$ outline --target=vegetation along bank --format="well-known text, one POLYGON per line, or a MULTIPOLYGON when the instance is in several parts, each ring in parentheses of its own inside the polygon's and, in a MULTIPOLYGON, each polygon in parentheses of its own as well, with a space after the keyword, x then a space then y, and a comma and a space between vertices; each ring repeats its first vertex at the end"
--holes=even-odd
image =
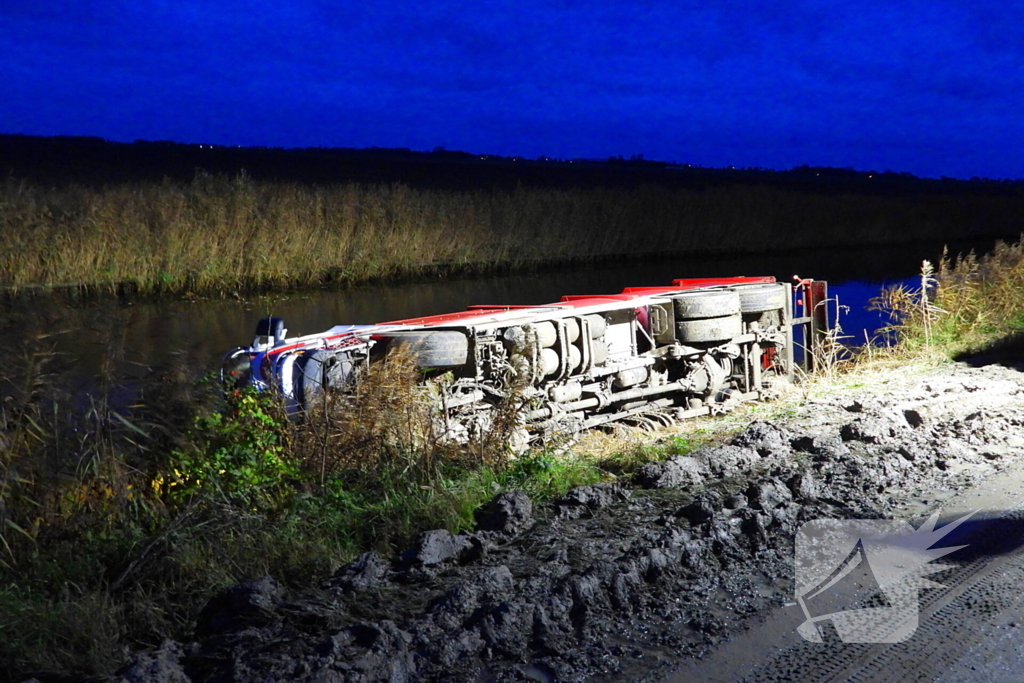
POLYGON ((506 270, 550 264, 646 256, 753 253, 796 249, 947 241, 1018 235, 1024 232, 1024 188, 1018 183, 918 179, 900 174, 801 168, 790 171, 698 169, 652 162, 531 162, 448 153, 427 155, 318 150, 237 150, 0 136, 0 288, 10 293, 41 286, 69 286, 102 291, 234 292, 245 289, 396 278, 425 272, 506 270))
MULTIPOLYGON (((783 402, 745 408, 729 417, 692 424, 674 435, 598 439, 559 450, 542 450, 512 459, 499 441, 482 439, 463 449, 432 441, 424 401, 415 390, 415 369, 399 359, 382 364, 354 399, 327 406, 301 427, 287 420, 271 396, 242 393, 223 400, 215 383, 176 380, 173 368, 145 383, 135 406, 117 409, 98 398, 81 402, 53 371, 53 360, 40 348, 26 348, 17 377, 26 377, 0 411, 0 660, 7 681, 34 675, 46 681, 110 673, 124 662, 127 651, 157 647, 167 639, 188 642, 209 598, 237 581, 267 574, 284 588, 303 589, 331 576, 341 565, 369 550, 390 558, 428 529, 465 530, 476 526, 475 511, 500 491, 522 490, 539 507, 579 485, 630 481, 648 465, 726 440, 754 415, 765 418, 791 409, 810 388, 783 402)), ((847 366, 857 366, 860 380, 871 382, 872 368, 917 362, 943 363, 957 354, 994 344, 1013 345, 1024 320, 1019 291, 1024 282, 1024 244, 1002 244, 989 256, 940 264, 937 272, 922 275, 929 295, 908 289, 890 291, 880 303, 895 315, 890 345, 836 356, 817 386, 841 383, 847 366)))

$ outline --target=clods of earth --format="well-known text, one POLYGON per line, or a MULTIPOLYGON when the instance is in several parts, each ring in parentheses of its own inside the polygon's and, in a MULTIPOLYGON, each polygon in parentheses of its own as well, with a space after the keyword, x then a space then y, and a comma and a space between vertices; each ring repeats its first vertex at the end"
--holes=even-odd
POLYGON ((242 582, 212 599, 199 617, 191 643, 166 642, 157 650, 135 654, 114 679, 121 682, 264 681, 370 682, 437 681, 652 681, 662 679, 685 659, 705 655, 752 618, 791 599, 793 587, 793 542, 798 525, 816 518, 920 518, 939 501, 1024 456, 1024 375, 1010 367, 955 364, 924 371, 887 373, 882 380, 832 396, 807 399, 784 420, 752 422, 727 444, 707 447, 641 468, 632 481, 579 487, 549 505, 537 506, 521 491, 502 492, 479 511, 473 532, 428 531, 398 558, 365 553, 321 585, 300 593, 287 591, 269 575, 242 582))

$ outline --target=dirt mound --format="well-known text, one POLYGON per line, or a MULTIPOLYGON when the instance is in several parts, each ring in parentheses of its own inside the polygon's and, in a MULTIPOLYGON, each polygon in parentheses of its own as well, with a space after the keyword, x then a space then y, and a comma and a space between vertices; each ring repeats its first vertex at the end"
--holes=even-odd
POLYGON ((211 601, 193 643, 140 654, 124 670, 127 681, 170 679, 138 677, 145 663, 159 660, 176 680, 231 681, 293 680, 298 681, 506 681, 657 680, 685 658, 707 652, 751 616, 791 598, 793 539, 799 524, 820 517, 889 517, 921 496, 963 488, 1024 453, 1024 395, 1022 375, 1004 368, 953 367, 842 397, 810 401, 788 423, 754 422, 727 445, 706 448, 640 469, 633 489, 614 485, 579 487, 548 506, 534 506, 522 492, 504 492, 481 511, 473 533, 428 532, 394 562, 370 552, 344 567, 318 590, 287 596, 270 578, 240 584, 211 601))

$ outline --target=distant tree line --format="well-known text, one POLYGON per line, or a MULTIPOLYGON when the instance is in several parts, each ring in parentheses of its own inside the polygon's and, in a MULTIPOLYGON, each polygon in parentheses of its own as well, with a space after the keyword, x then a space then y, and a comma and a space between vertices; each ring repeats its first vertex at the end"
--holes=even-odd
POLYGON ((802 165, 788 170, 774 170, 761 167, 712 168, 689 163, 645 159, 644 154, 618 155, 603 159, 506 156, 449 150, 440 145, 429 151, 381 147, 357 148, 325 147, 284 148, 260 146, 236 147, 205 143, 184 143, 164 140, 127 143, 110 142, 98 137, 0 135, 0 173, 52 183, 88 183, 169 178, 189 180, 198 168, 213 173, 235 174, 244 171, 253 178, 317 183, 330 182, 401 182, 418 187, 444 189, 489 189, 524 185, 538 187, 635 187, 643 185, 697 189, 737 185, 762 185, 826 194, 849 191, 873 194, 913 194, 923 192, 969 192, 1024 186, 1024 180, 973 178, 969 180, 918 178, 907 172, 867 170, 802 165))

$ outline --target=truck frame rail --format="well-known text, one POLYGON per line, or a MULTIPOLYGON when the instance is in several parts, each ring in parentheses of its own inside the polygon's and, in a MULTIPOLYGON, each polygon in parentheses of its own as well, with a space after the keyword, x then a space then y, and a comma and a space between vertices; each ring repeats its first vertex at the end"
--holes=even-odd
POLYGON ((797 279, 796 284, 776 282, 772 276, 674 280, 669 286, 627 288, 617 294, 565 296, 555 303, 537 306, 480 304, 459 312, 366 325, 339 325, 318 334, 289 338, 280 317, 260 319, 253 343, 226 354, 222 375, 228 386, 276 390, 283 395, 289 412, 299 419, 327 392, 350 392, 369 367, 398 345, 409 350, 437 398, 435 410, 448 438, 465 442, 495 419, 495 412, 514 396, 520 408, 517 417, 521 443, 555 434, 574 433, 618 420, 657 427, 690 417, 721 413, 742 401, 772 398, 778 383, 793 381, 796 370, 813 371, 818 363, 812 351, 828 331, 826 282, 797 279), (797 339, 802 341, 802 353, 794 354, 797 339))

